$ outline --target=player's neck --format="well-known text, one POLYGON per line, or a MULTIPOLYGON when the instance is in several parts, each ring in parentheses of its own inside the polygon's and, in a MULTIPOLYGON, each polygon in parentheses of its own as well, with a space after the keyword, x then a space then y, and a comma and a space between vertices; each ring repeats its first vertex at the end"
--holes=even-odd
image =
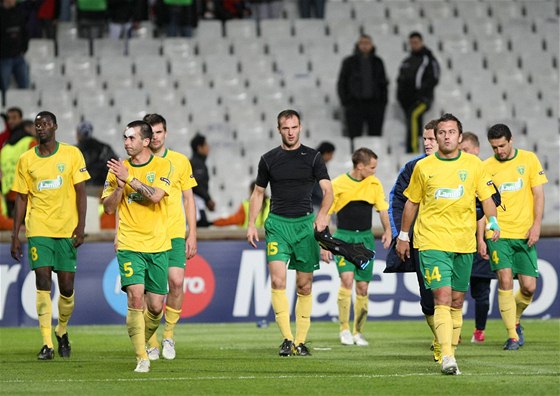
POLYGON ((355 180, 360 181, 364 179, 364 178, 357 169, 352 169, 349 173, 350 177, 355 180))
POLYGON ((46 156, 50 155, 56 150, 57 146, 57 141, 54 139, 51 140, 47 142, 41 143, 37 146, 38 153, 42 156, 46 156))
POLYGON ((165 146, 161 146, 157 151, 152 150, 152 152, 155 156, 162 157, 163 157, 166 151, 166 150, 165 146))
POLYGON ((283 143, 281 144, 281 148, 285 150, 290 151, 296 150, 301 146, 301 142, 299 140, 297 143, 291 146, 288 146, 283 143))
POLYGON ((455 150, 449 153, 444 153, 440 150, 437 151, 438 157, 444 159, 454 159, 458 157, 460 154, 458 149, 455 150))
POLYGON ((131 157, 130 162, 135 165, 141 165, 147 163, 150 159, 152 155, 152 154, 151 150, 147 149, 149 150, 144 150, 140 153, 137 155, 133 157, 131 157))

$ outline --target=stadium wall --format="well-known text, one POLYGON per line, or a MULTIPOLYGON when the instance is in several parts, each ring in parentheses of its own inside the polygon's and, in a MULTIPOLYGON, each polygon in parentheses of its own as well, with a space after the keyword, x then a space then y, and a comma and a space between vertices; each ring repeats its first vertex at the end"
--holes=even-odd
MULTIPOLYGON (((260 242, 259 249, 252 249, 243 241, 216 240, 198 242, 199 254, 188 263, 184 285, 186 295, 181 322, 245 322, 265 320, 274 321, 274 316, 270 302, 270 281, 265 263, 264 243, 260 242)), ((120 291, 118 268, 112 244, 108 242, 90 242, 80 247, 78 255, 78 271, 76 277, 76 308, 71 320, 71 324, 124 324, 126 312, 126 295, 120 291)), ((26 245, 22 264, 15 262, 10 256, 10 244, 0 243, 0 326, 37 326, 37 317, 35 305, 35 278, 28 268, 26 245)), ((380 248, 377 255, 370 292, 369 316, 371 320, 423 318, 418 301, 418 288, 415 274, 382 274, 385 267, 385 250, 380 248)), ((534 301, 525 312, 526 317, 541 318, 560 318, 559 279, 560 269, 559 250, 560 238, 544 238, 538 243, 540 274, 534 301)), ((339 281, 335 265, 322 263, 320 270, 315 272, 312 315, 314 320, 337 320, 337 296, 339 281)), ((491 285, 490 317, 498 319, 496 280, 491 285)), ((295 276, 291 270, 287 287, 292 313, 295 301, 295 276)), ((464 307, 466 318, 474 318, 474 304, 469 295, 464 307)), ((58 317, 57 306, 53 303, 53 316, 58 317)), ((58 298, 58 292, 54 292, 54 298, 58 298)))

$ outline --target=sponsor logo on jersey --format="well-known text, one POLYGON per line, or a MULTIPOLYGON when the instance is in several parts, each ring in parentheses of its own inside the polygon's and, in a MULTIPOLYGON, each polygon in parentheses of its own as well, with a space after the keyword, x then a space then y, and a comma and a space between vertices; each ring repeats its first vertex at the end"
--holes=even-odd
POLYGON ((47 190, 59 189, 63 184, 63 180, 62 176, 58 175, 56 179, 44 180, 40 181, 38 184, 38 191, 47 190))
POLYGON ((468 172, 465 170, 459 170, 458 173, 459 179, 462 181, 460 182, 465 182, 468 176, 468 172))
POLYGON ((57 168, 61 174, 63 172, 65 168, 65 164, 63 163, 58 163, 57 166, 57 168))
POLYGON ((146 174, 146 178, 149 183, 153 183, 155 179, 155 172, 149 172, 146 174))
POLYGON ((523 181, 520 177, 516 182, 505 182, 500 185, 499 190, 500 193, 507 192, 512 192, 521 190, 523 186, 523 181))
POLYGON ((128 202, 129 204, 133 202, 140 202, 144 200, 144 199, 143 195, 137 192, 133 192, 128 195, 128 202))
POLYGON ((462 197, 464 193, 464 189, 462 185, 459 185, 457 189, 449 188, 440 188, 436 190, 434 198, 437 199, 458 199, 462 197))

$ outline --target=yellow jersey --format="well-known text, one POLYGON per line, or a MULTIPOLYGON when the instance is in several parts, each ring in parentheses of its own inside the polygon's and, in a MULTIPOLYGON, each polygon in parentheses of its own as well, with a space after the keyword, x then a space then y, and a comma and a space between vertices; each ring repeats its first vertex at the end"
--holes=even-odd
MULTIPOLYGON (((168 196, 165 197, 157 203, 152 202, 136 191, 127 183, 124 188, 122 199, 118 204, 119 223, 118 228, 118 250, 128 250, 146 253, 153 253, 165 251, 171 249, 171 243, 168 234, 168 196)), ((124 164, 128 169, 130 175, 146 185, 162 189, 168 195, 170 191, 172 167, 169 160, 152 155, 146 163, 139 165, 132 164, 129 159, 125 160, 124 164)), ((109 171, 101 198, 109 197, 117 187, 117 180, 115 175, 109 171)))
POLYGON ((459 151, 457 158, 449 159, 440 158, 438 153, 429 156, 417 162, 412 174, 410 184, 403 193, 410 201, 420 204, 418 214, 414 228, 414 247, 420 250, 435 250, 458 253, 471 253, 476 251, 476 218, 475 201, 477 196, 482 201, 489 199, 494 191, 490 177, 485 173, 482 162, 478 157, 459 151))
POLYGON ((166 149, 162 157, 168 159, 171 163, 173 169, 172 174, 170 179, 171 183, 171 188, 168 199, 168 235, 171 239, 176 238, 186 238, 186 215, 184 211, 183 198, 183 191, 190 189, 198 185, 194 177, 191 164, 188 158, 182 154, 172 150, 166 149))
POLYGON ((363 201, 374 206, 378 212, 388 210, 389 205, 385 197, 383 186, 377 177, 373 175, 369 176, 361 181, 353 178, 347 173, 335 178, 332 182, 334 197, 333 204, 329 210, 329 214, 339 211, 352 201, 363 201))
POLYGON ((503 207, 498 208, 498 220, 501 231, 500 238, 525 239, 528 231, 533 224, 534 218, 534 205, 532 188, 549 182, 538 158, 534 153, 516 148, 514 157, 508 160, 501 161, 492 156, 484 161, 485 170, 489 174, 500 193, 503 207))
POLYGON ((71 238, 72 234, 78 223, 78 213, 76 199, 75 185, 90 179, 83 156, 78 148, 64 143, 57 142, 54 152, 47 156, 40 156, 37 146, 28 150, 21 155, 16 166, 16 173, 12 190, 22 194, 27 194, 26 237, 34 237, 71 238))

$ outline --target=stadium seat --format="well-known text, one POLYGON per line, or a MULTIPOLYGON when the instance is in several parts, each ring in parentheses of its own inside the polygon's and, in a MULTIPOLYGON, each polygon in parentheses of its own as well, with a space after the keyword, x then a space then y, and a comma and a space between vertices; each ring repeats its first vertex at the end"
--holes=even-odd
POLYGON ((28 49, 26 53, 26 57, 27 61, 32 63, 40 61, 43 59, 51 59, 55 57, 55 53, 54 40, 50 39, 42 39, 34 38, 29 40, 28 49))
POLYGON ((266 19, 260 21, 259 26, 259 36, 265 39, 271 39, 291 37, 292 35, 293 28, 290 20, 282 19, 266 19))
POLYGON ((195 54, 195 43, 192 39, 173 37, 169 38, 164 38, 162 42, 162 54, 171 60, 175 60, 177 58, 192 58, 195 54))
POLYGON ((428 1, 423 1, 419 3, 420 7, 420 13, 423 17, 428 19, 434 21, 436 25, 445 24, 450 23, 450 18, 454 18, 455 11, 453 5, 448 2, 441 0, 430 0, 428 1))
POLYGON ((388 151, 388 145, 383 137, 371 136, 360 136, 354 138, 354 148, 355 150, 361 147, 369 148, 373 151, 379 156, 386 156, 388 151))
POLYGON ((1 108, 18 107, 24 111, 27 109, 37 109, 39 105, 41 97, 40 92, 35 90, 25 89, 10 89, 5 92, 5 105, 1 108))
POLYGON ((347 21, 353 17, 353 12, 352 3, 347 2, 349 3, 337 2, 330 1, 325 3, 325 18, 329 21, 347 21))
POLYGON ((200 20, 197 25, 195 37, 199 38, 200 37, 206 40, 214 40, 219 41, 223 36, 222 26, 222 22, 217 20, 200 20))
POLYGON ((152 39, 146 38, 144 39, 133 39, 129 40, 128 47, 128 55, 132 57, 141 56, 151 56, 155 57, 162 54, 162 41, 158 39, 152 39))
POLYGON ((488 14, 489 8, 487 4, 483 2, 473 1, 455 1, 454 5, 457 15, 467 21, 473 20, 475 18, 487 18, 488 14))
POLYGON ((233 53, 232 46, 230 42, 226 40, 218 40, 200 37, 196 41, 196 46, 197 54, 202 57, 213 56, 220 56, 227 57, 233 53))
POLYGON ((315 20, 311 19, 296 19, 293 21, 293 25, 295 36, 300 40, 320 40, 327 35, 327 30, 326 25, 324 21, 319 19, 315 20))
POLYGON ((251 19, 233 19, 226 22, 225 27, 226 36, 231 39, 254 39, 257 35, 257 26, 255 20, 251 19))
POLYGON ((116 40, 112 38, 103 38, 99 39, 95 39, 93 42, 93 55, 99 58, 108 57, 116 57, 126 55, 128 43, 124 40, 116 40))

